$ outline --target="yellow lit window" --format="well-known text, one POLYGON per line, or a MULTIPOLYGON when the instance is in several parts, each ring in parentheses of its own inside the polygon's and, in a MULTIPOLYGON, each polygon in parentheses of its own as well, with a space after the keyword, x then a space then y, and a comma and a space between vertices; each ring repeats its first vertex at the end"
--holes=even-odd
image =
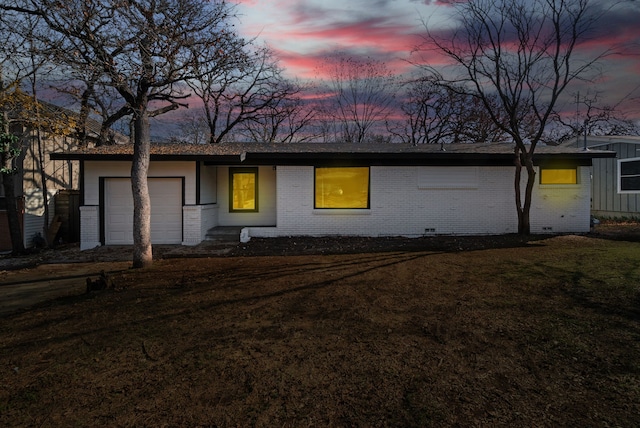
POLYGON ((315 169, 315 208, 349 208, 364 209, 369 208, 369 167, 319 167, 315 169))
POLYGON ((258 172, 257 168, 230 168, 230 211, 235 211, 258 212, 258 182, 257 178, 258 172))
POLYGON ((570 169, 541 169, 540 184, 577 184, 577 170, 574 168, 570 169))

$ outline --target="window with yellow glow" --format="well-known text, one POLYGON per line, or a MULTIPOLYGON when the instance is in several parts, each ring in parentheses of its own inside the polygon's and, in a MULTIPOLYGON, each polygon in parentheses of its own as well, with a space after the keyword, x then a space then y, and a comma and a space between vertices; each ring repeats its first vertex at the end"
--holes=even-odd
POLYGON ((319 167, 315 169, 315 208, 344 208, 365 209, 369 208, 369 167, 319 167))
POLYGON ((540 184, 577 184, 577 168, 557 169, 548 169, 542 168, 540 176, 540 184))
POLYGON ((229 200, 230 211, 235 212, 258 212, 258 172, 257 168, 230 168, 229 173, 230 201, 229 200))

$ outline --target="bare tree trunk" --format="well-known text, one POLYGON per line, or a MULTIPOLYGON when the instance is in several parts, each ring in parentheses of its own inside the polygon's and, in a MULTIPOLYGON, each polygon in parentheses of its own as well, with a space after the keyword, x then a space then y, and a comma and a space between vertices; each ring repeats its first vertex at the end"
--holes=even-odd
POLYGON ((516 146, 515 151, 515 157, 514 161, 515 165, 515 174, 514 181, 515 199, 517 212, 518 226, 518 233, 522 235, 522 226, 525 221, 524 216, 522 205, 522 193, 521 189, 522 171, 522 161, 519 147, 516 146))
POLYGON ((90 105, 89 107, 90 98, 93 93, 93 87, 91 86, 94 82, 87 82, 87 88, 83 92, 81 96, 80 109, 78 120, 76 127, 77 138, 78 140, 78 145, 81 147, 85 147, 87 144, 87 123, 90 111, 90 105))
POLYGON ((3 186, 5 194, 6 206, 6 210, 10 235, 12 246, 12 255, 18 255, 24 253, 25 249, 23 240, 22 231, 19 218, 20 212, 18 209, 17 199, 15 194, 14 179, 14 174, 8 173, 3 173, 2 176, 3 186))
POLYGON ((523 217, 519 227, 519 234, 524 235, 528 235, 531 233, 530 228, 530 212, 532 201, 532 196, 536 178, 536 173, 533 164, 532 155, 526 154, 525 165, 527 173, 527 181, 525 191, 525 196, 523 208, 523 217))
POLYGON ((518 234, 523 235, 530 235, 530 210, 532 202, 532 197, 536 173, 533 164, 533 159, 532 154, 526 152, 522 153, 519 149, 516 149, 515 156, 515 178, 514 182, 516 203, 518 220, 518 234), (524 202, 523 204, 521 187, 522 177, 522 173, 523 167, 527 173, 527 180, 524 197, 524 202))
MULTIPOLYGON (((2 112, 0 134, 3 136, 2 140, 3 147, 0 147, 0 169, 2 172, 2 180, 6 204, 6 211, 11 242, 12 244, 12 255, 23 254, 25 250, 20 222, 20 214, 15 193, 15 176, 13 166, 14 152, 10 146, 16 142, 11 140, 15 137, 10 136, 9 131, 8 120, 6 112, 2 112)), ((0 87, 2 82, 0 78, 0 87)))
POLYGON ((147 177, 150 157, 150 133, 148 112, 146 106, 138 109, 134 116, 135 139, 133 160, 131 170, 131 181, 134 205, 133 222, 133 268, 149 267, 152 263, 151 226, 150 220, 151 208, 147 177))

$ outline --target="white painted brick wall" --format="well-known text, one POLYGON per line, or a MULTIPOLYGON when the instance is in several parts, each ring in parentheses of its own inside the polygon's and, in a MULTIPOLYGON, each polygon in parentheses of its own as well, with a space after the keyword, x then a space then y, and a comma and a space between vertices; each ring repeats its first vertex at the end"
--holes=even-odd
POLYGON ((591 180, 590 175, 590 167, 578 167, 578 185, 537 185, 534 191, 530 216, 532 233, 585 233, 590 231, 590 210, 591 206, 590 193, 591 180))
MULTIPOLYGON (((256 237, 308 235, 312 236, 331 235, 376 236, 420 236, 425 234, 500 234, 517 232, 517 220, 513 183, 514 167, 477 167, 477 186, 461 183, 457 189, 439 185, 450 171, 446 171, 446 167, 371 167, 371 202, 369 210, 317 210, 313 208, 313 181, 314 168, 309 166, 277 166, 277 189, 278 207, 276 228, 250 228, 250 235, 256 237)), ((589 167, 582 167, 579 172, 581 184, 572 186, 535 186, 531 213, 532 233, 543 233, 543 228, 551 228, 550 232, 584 232, 589 230, 589 167)))
POLYGON ((183 206, 183 238, 182 245, 196 245, 202 241, 201 232, 201 206, 183 206))
POLYGON ((99 206, 80 206, 80 221, 81 223, 80 228, 81 236, 80 249, 85 250, 101 246, 99 232, 99 206))
POLYGON ((182 245, 196 245, 204 240, 207 232, 210 228, 217 225, 217 219, 218 207, 215 205, 194 205, 190 206, 183 206, 183 240, 182 245))
POLYGON ((182 207, 183 223, 183 228, 182 232, 183 240, 182 245, 196 245, 204 240, 209 229, 218 225, 218 205, 187 205, 182 207))
MULTIPOLYGON (((452 186, 447 176, 457 171, 453 167, 370 167, 370 210, 314 210, 314 168, 310 166, 278 166, 274 173, 276 185, 262 199, 261 206, 269 206, 271 197, 276 199, 275 227, 249 227, 251 237, 346 235, 357 236, 421 236, 427 234, 501 234, 518 232, 513 185, 514 167, 479 167, 452 186)), ((590 167, 579 167, 579 185, 559 186, 535 186, 531 215, 531 232, 536 233, 555 233, 588 232, 590 213, 590 167)), ((183 245, 195 245, 203 240, 209 228, 222 224, 220 210, 226 213, 224 205, 188 205, 183 208, 183 245)), ((81 210, 81 250, 99 246, 99 211, 97 206, 82 206, 81 210)), ((218 188, 223 190, 228 187, 225 180, 218 180, 218 188)), ((187 193, 193 192, 189 188, 191 182, 186 180, 187 193)))

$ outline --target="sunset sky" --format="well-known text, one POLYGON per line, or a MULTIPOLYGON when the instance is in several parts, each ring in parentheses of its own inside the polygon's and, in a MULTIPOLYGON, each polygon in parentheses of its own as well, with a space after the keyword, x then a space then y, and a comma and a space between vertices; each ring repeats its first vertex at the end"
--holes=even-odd
MULTIPOLYGON (((354 56, 364 56, 385 62, 388 67, 399 73, 406 73, 416 69, 406 61, 419 59, 411 52, 423 39, 426 21, 431 31, 446 30, 453 24, 450 15, 453 9, 442 0, 237 0, 241 34, 246 37, 255 37, 269 44, 276 52, 289 76, 303 79, 317 77, 318 65, 330 52, 342 51, 354 56)), ((598 22, 599 26, 591 37, 581 48, 585 51, 598 52, 614 47, 622 54, 612 56, 602 63, 602 77, 594 84, 589 85, 590 90, 602 91, 609 103, 615 103, 632 92, 636 98, 640 97, 640 1, 627 0, 614 7, 598 22)), ((640 117, 640 99, 625 102, 625 110, 635 117, 640 117)), ((614 0, 600 1, 601 7, 612 7, 614 0)), ((568 91, 587 91, 584 87, 575 86, 568 91)))

